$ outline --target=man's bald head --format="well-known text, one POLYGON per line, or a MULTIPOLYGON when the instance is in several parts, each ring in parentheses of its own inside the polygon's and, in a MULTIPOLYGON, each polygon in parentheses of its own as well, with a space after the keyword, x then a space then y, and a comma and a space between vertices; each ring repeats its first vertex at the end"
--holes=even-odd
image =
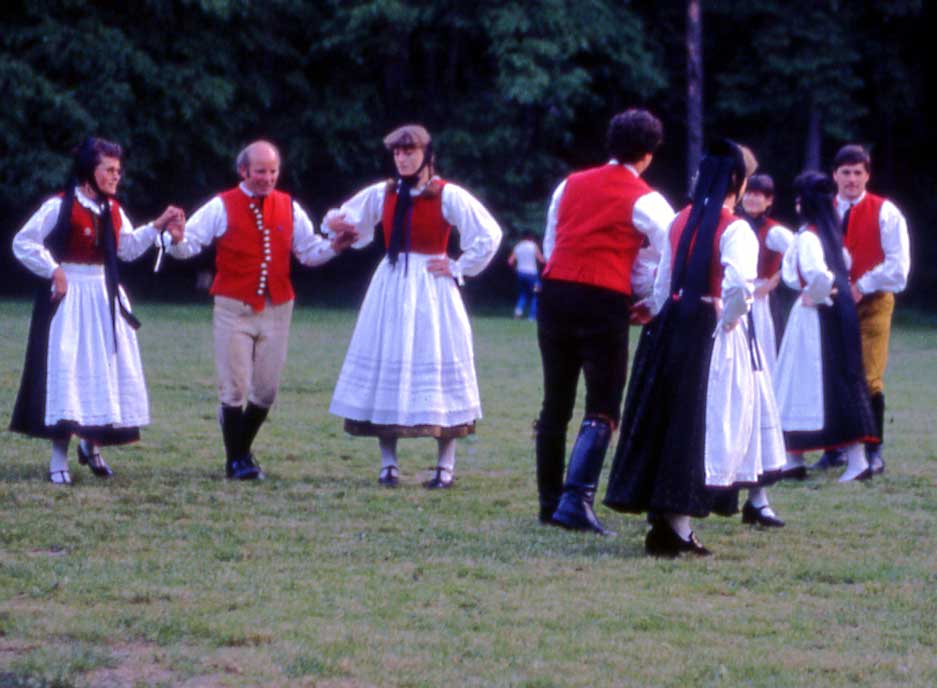
POLYGON ((239 173, 248 166, 253 157, 275 157, 279 165, 280 156, 278 148, 271 142, 264 140, 257 140, 244 147, 239 153, 236 159, 236 168, 239 173))
POLYGON ((255 195, 266 196, 275 188, 279 173, 280 159, 279 151, 273 143, 263 140, 258 140, 247 145, 238 155, 236 161, 237 170, 248 190, 255 195))

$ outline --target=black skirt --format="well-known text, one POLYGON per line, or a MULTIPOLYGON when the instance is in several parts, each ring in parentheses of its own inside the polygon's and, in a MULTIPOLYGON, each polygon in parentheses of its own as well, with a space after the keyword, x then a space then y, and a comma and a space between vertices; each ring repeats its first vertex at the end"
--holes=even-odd
POLYGON ((619 440, 609 477, 605 505, 615 510, 632 513, 673 513, 704 517, 713 512, 728 516, 737 512, 737 489, 711 489, 705 485, 704 449, 706 397, 716 315, 712 305, 698 301, 694 304, 671 301, 667 304, 658 317, 642 331, 629 386, 619 440))

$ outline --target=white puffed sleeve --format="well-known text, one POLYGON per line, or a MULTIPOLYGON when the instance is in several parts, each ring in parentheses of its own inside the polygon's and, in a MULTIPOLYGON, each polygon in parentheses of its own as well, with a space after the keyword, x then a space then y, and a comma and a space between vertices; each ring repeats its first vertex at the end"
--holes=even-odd
POLYGON ((13 252, 18 261, 35 274, 44 278, 51 278, 52 274, 59 265, 44 244, 44 240, 50 234, 56 223, 62 203, 61 197, 53 197, 44 202, 14 237, 12 246, 13 252))
POLYGON ((753 299, 755 278, 757 277, 757 266, 759 246, 757 238, 745 220, 736 220, 727 227, 720 240, 720 261, 724 269, 721 290, 721 296, 723 304, 722 323, 727 326, 732 326, 749 311, 753 299))
POLYGON ((386 181, 382 181, 373 184, 360 191, 336 209, 330 209, 326 214, 322 222, 323 231, 329 236, 333 236, 329 224, 335 216, 343 215, 345 221, 355 226, 359 238, 352 246, 357 249, 365 247, 373 241, 376 226, 382 219, 383 207, 386 191, 386 181))
POLYGON ((155 226, 151 223, 135 228, 121 207, 120 210, 121 221, 120 236, 117 249, 117 254, 120 259, 127 262, 135 260, 153 246, 155 240, 159 233, 155 226))
POLYGON ((831 305, 832 301, 830 297, 834 284, 834 276, 825 262, 822 245, 819 238, 811 231, 802 231, 798 236, 796 244, 799 273, 807 284, 802 290, 814 303, 831 305))
POLYGON ((502 238, 502 230, 490 213, 481 203, 468 192, 455 184, 447 183, 442 190, 442 213, 447 222, 458 228, 462 253, 458 260, 452 261, 450 268, 455 278, 460 281, 463 275, 474 276, 480 273, 489 263, 495 254, 502 238))

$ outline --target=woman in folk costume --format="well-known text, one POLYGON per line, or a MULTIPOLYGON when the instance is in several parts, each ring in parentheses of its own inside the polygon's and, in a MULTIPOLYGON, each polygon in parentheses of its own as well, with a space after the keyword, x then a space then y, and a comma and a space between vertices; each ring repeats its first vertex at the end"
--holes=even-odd
POLYGON ((742 520, 765 525, 783 525, 769 508, 763 484, 784 464, 784 446, 769 377, 765 373, 749 313, 757 271, 758 241, 748 225, 731 213, 756 162, 750 152, 730 142, 721 142, 702 160, 691 205, 678 214, 671 227, 669 244, 665 246, 655 287, 654 309, 662 310, 643 336, 631 385, 619 441, 604 503, 615 510, 635 513, 648 512, 652 527, 645 540, 646 553, 655 556, 676 556, 683 552, 709 555, 690 527, 690 517, 706 517, 711 511, 727 516, 737 512, 737 487, 751 487, 742 520))
POLYGON ((71 485, 67 452, 71 436, 79 436, 78 463, 87 464, 96 476, 106 478, 113 474, 98 447, 139 440, 139 427, 149 423, 149 404, 135 331, 139 326, 119 281, 117 260, 134 260, 154 244, 157 235, 173 221, 173 240, 179 240, 181 211, 171 206, 154 222, 135 229, 114 197, 120 180, 122 150, 118 144, 90 137, 76 150, 72 174, 63 193, 46 201, 13 238, 13 253, 22 264, 44 280, 35 301, 22 380, 11 423, 10 430, 53 441, 48 479, 55 484, 71 485))
POLYGON ((774 371, 777 355, 779 336, 775 326, 775 311, 780 308, 778 288, 781 280, 780 272, 781 260, 793 237, 792 232, 769 216, 774 197, 774 181, 768 174, 754 174, 748 181, 741 205, 743 218, 750 224, 758 239, 759 245, 758 270, 751 313, 757 339, 762 350, 764 367, 770 377, 774 371))
POLYGON ((362 237, 354 245, 357 249, 373 241, 375 225, 382 222, 387 253, 376 270, 367 291, 331 403, 330 412, 345 419, 345 430, 351 434, 378 437, 381 456, 380 484, 391 487, 398 484, 397 440, 401 437, 432 436, 438 441, 438 461, 434 477, 423 483, 428 490, 452 486, 456 438, 471 434, 481 414, 470 325, 456 282, 480 273, 495 255, 503 233, 485 207, 465 190, 434 175, 432 143, 428 131, 420 125, 408 124, 395 130, 383 139, 385 147, 392 153, 397 172, 396 179, 372 184, 326 215, 323 225, 333 231, 355 229, 362 237), (462 255, 456 261, 445 255, 451 228, 458 228, 462 255))
POLYGON ((805 471, 803 453, 810 450, 845 448, 847 465, 839 481, 863 480, 871 475, 862 443, 875 435, 875 426, 863 370, 858 315, 851 295, 847 262, 832 200, 836 187, 827 175, 808 171, 795 180, 799 211, 805 221, 784 257, 781 274, 787 285, 803 290, 792 310, 783 336, 774 378, 779 409, 789 455, 783 473, 800 477, 805 471))

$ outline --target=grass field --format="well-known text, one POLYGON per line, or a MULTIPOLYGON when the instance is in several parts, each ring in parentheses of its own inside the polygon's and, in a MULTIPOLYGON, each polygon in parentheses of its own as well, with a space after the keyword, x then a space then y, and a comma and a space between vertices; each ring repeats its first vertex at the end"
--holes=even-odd
MULTIPOLYGON (((599 514, 619 535, 606 539, 538 526, 530 426, 540 401, 540 371, 534 326, 504 318, 474 317, 476 353, 485 415, 477 435, 459 443, 456 488, 441 495, 419 487, 434 463, 436 444, 426 439, 401 441, 402 486, 391 492, 377 486, 377 442, 347 436, 326 409, 354 321, 354 312, 299 308, 294 319, 289 360, 279 401, 255 446, 269 478, 259 485, 225 482, 215 408, 209 307, 142 304, 140 336, 154 417, 140 444, 107 453, 116 479, 100 482, 72 458, 73 489, 56 488, 44 482, 49 445, 5 432, 0 437, 0 686, 212 686, 271 685, 350 686, 836 686, 937 686, 937 371, 937 329, 933 320, 906 320, 894 331, 888 379, 887 473, 867 484, 838 485, 833 475, 773 489, 773 504, 789 526, 775 533, 741 526, 739 519, 709 519, 695 526, 715 556, 704 560, 656 561, 643 556, 644 522, 600 509, 599 514)), ((17 389, 29 318, 28 303, 0 302, 0 422, 6 425, 17 389)))

